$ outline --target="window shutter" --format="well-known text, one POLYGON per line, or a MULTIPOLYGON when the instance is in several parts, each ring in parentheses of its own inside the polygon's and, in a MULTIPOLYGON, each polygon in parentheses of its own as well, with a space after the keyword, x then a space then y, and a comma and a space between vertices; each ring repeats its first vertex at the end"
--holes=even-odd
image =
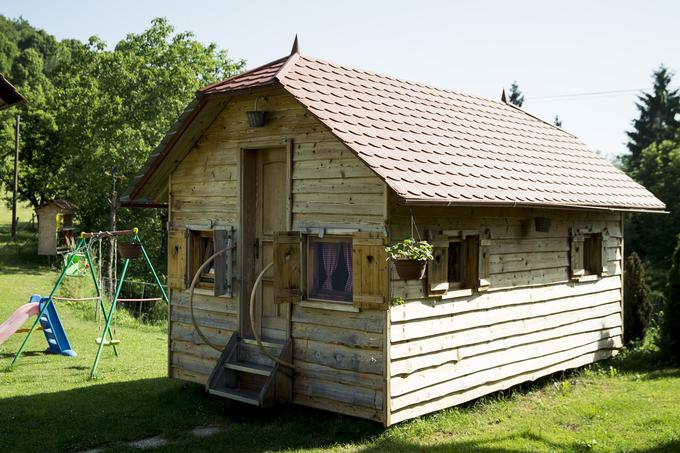
POLYGON ((168 269, 167 280, 169 288, 182 290, 186 287, 186 247, 187 239, 185 230, 173 230, 168 232, 168 269))
POLYGON ((583 247, 584 239, 583 235, 572 233, 571 236, 570 255, 571 279, 577 279, 585 275, 584 262, 583 247))
POLYGON ((387 264, 387 254, 385 250, 385 236, 377 233, 358 232, 353 234, 352 253, 353 303, 354 307, 369 309, 387 309, 389 305, 387 300, 389 275, 387 264))
POLYGON ((192 256, 193 250, 193 238, 192 231, 188 228, 184 230, 185 238, 185 249, 184 272, 184 287, 189 288, 192 280, 194 276, 191 270, 194 259, 192 256))
POLYGON ((478 284, 478 291, 484 291, 488 290, 490 286, 489 274, 489 251, 491 244, 491 239, 487 235, 479 240, 478 284))
POLYGON ((477 288, 479 285, 479 264, 480 242, 479 235, 473 235, 471 236, 466 236, 465 241, 465 259, 464 257, 465 269, 464 275, 465 283, 465 287, 470 288, 477 288))
MULTIPOLYGON (((233 250, 230 249, 216 257, 214 263, 215 280, 214 283, 214 296, 220 296, 225 295, 229 297, 233 296, 232 283, 232 256, 233 250)), ((225 248, 233 246, 233 227, 226 229, 213 230, 213 251, 217 252, 225 248)))
POLYGON ((448 260, 449 241, 444 237, 438 237, 433 243, 433 260, 429 261, 427 265, 428 293, 430 296, 445 294, 449 289, 448 272, 448 260))
POLYGON ((273 254, 273 262, 275 303, 293 303, 301 300, 302 296, 301 273, 302 239, 301 233, 297 232, 279 232, 274 235, 273 254))
POLYGON ((601 275, 607 275, 608 271, 608 265, 607 267, 608 262, 607 249, 608 236, 608 232, 605 228, 599 237, 601 250, 601 275))

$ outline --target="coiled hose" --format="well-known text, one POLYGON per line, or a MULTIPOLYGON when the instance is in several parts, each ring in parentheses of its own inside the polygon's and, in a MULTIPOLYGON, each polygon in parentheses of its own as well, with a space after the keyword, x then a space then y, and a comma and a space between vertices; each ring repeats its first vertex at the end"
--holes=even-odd
MULTIPOLYGON (((203 341, 210 347, 220 352, 224 350, 224 345, 216 345, 211 342, 202 331, 195 318, 193 300, 195 286, 199 279, 200 275, 206 267, 219 255, 237 247, 234 245, 222 249, 216 252, 208 258, 199 267, 192 280, 189 289, 189 305, 192 323, 196 331, 203 341)), ((287 367, 293 369, 294 365, 271 354, 262 343, 260 335, 255 328, 254 319, 254 302, 256 291, 261 282, 264 275, 274 264, 270 263, 259 274, 254 284, 250 295, 249 304, 249 308, 250 326, 258 346, 263 354, 275 362, 287 367)))

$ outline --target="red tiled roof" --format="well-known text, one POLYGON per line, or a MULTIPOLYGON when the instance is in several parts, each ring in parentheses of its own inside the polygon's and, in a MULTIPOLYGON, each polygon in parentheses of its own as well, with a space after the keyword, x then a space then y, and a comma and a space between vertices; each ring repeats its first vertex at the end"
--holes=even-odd
POLYGON ((274 83, 276 75, 289 57, 285 57, 278 60, 238 75, 232 77, 225 80, 202 88, 198 91, 204 94, 211 94, 231 91, 240 89, 257 87, 274 83))
POLYGON ((205 95, 279 83, 324 124, 400 196, 407 202, 422 203, 481 204, 601 208, 639 210, 664 210, 665 204, 602 157, 592 152, 576 137, 509 104, 436 88, 326 62, 295 54, 201 90, 205 95))
POLYGON ((422 202, 523 204, 650 209, 664 209, 665 205, 644 188, 600 156, 590 151, 576 137, 509 104, 439 89, 300 56, 279 79, 283 86, 325 124, 403 199, 422 202))

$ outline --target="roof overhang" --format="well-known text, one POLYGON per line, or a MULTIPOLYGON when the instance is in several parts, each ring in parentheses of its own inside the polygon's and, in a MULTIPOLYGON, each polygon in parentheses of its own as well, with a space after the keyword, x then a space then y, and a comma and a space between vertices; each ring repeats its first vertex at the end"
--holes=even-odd
POLYGON ((25 99, 16 89, 5 77, 0 74, 0 109, 4 109, 25 101, 25 99))
POLYGON ((525 202, 527 203, 511 202, 493 202, 493 201, 481 203, 477 201, 464 202, 443 200, 439 201, 412 199, 400 197, 404 205, 417 206, 478 207, 495 207, 518 208, 534 208, 560 210, 591 210, 613 212, 636 213, 670 214, 670 212, 662 209, 646 209, 634 207, 609 207, 580 205, 537 203, 525 202))
POLYGON ((186 156, 232 98, 281 86, 334 136, 361 160, 407 204, 437 206, 486 206, 652 213, 665 213, 665 205, 628 176, 591 152, 574 136, 519 109, 500 103, 427 87, 299 56, 295 45, 293 54, 199 90, 194 99, 151 155, 141 173, 133 179, 120 202, 121 206, 162 207, 167 204, 169 175, 186 156), (407 112, 385 128, 380 114, 402 107, 407 112), (440 109, 445 114, 428 117, 432 127, 416 120, 428 112, 430 107, 440 109), (480 132, 469 117, 483 116, 490 131, 480 132), (433 170, 432 165, 450 165, 459 171, 445 173, 433 170), (535 158, 545 159, 552 170, 544 175, 535 158), (364 105, 343 111, 350 101, 361 99, 364 105), (624 188, 609 195, 608 187, 624 188), (458 120, 458 112, 468 120, 458 120), (446 133, 430 134, 431 129, 446 133), (535 179, 524 178, 526 172, 535 179), (587 178, 585 185, 579 178, 587 178), (495 153, 496 149, 509 152, 495 153))

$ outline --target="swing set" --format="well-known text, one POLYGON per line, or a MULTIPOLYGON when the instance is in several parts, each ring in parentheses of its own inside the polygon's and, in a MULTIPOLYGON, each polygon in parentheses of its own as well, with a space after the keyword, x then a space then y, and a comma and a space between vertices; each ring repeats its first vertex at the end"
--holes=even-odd
MULTIPOLYGON (((63 269, 49 296, 43 299, 36 319, 12 361, 12 366, 17 362, 38 324, 50 305, 54 305, 56 301, 96 301, 96 309, 103 317, 104 325, 103 332, 99 321, 99 335, 96 340, 98 347, 90 373, 90 379, 95 378, 97 368, 104 346, 111 346, 115 355, 118 356, 117 346, 120 342, 115 336, 115 328, 111 328, 115 316, 118 302, 138 302, 163 301, 168 304, 168 297, 138 235, 138 229, 134 228, 130 230, 108 231, 88 233, 83 232, 73 251, 66 255, 63 269), (124 261, 113 299, 108 310, 104 301, 100 282, 97 276, 90 250, 95 240, 99 243, 99 272, 101 276, 101 239, 115 236, 125 236, 130 237, 130 242, 118 244, 118 251, 124 261), (131 260, 142 256, 156 283, 162 297, 148 298, 120 298, 121 291, 127 272, 131 260), (60 297, 55 296, 65 277, 70 276, 84 276, 89 270, 97 295, 93 297, 74 298, 60 297)), ((102 317, 98 316, 100 322, 102 317)))

